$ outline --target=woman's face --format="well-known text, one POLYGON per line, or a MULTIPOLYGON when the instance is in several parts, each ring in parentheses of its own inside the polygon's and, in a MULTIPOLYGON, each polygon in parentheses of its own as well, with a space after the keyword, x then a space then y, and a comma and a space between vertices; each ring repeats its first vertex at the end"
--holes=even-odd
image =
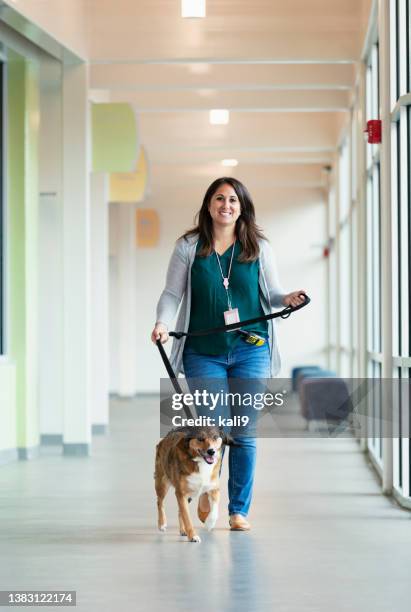
POLYGON ((209 206, 209 212, 214 224, 225 226, 234 226, 241 213, 241 206, 234 188, 228 184, 223 184, 216 190, 211 199, 209 206))

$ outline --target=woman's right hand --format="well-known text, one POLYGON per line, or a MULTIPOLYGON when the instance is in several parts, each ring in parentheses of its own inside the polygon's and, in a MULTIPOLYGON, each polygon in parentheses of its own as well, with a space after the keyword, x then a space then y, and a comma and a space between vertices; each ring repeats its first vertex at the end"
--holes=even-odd
POLYGON ((168 330, 167 326, 165 324, 158 322, 160 323, 156 323, 151 335, 151 339, 153 343, 156 343, 156 340, 160 339, 161 343, 164 344, 169 339, 168 330))

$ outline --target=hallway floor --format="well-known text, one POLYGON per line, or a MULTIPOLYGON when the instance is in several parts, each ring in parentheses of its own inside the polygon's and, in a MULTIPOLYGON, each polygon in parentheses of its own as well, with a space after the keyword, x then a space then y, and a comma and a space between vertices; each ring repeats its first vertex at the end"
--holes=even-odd
POLYGON ((164 535, 157 532, 153 474, 154 447, 158 437, 158 399, 142 398, 131 401, 111 400, 111 435, 94 438, 92 458, 62 458, 54 448, 45 449, 38 460, 11 464, 0 467, 1 590, 24 589, 64 589, 77 591, 77 609, 92 612, 103 610, 141 611, 274 612, 407 612, 411 605, 411 514, 380 494, 379 483, 353 440, 295 439, 259 440, 256 486, 250 520, 254 528, 250 533, 230 532, 227 527, 226 464, 223 469, 223 495, 217 527, 211 534, 199 528, 202 544, 191 544, 178 535, 175 497, 171 491, 166 501, 169 529, 164 535))

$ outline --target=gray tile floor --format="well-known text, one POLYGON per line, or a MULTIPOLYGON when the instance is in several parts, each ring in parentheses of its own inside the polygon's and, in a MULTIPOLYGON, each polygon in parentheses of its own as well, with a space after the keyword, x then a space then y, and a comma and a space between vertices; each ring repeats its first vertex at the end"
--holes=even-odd
POLYGON ((89 612, 104 610, 140 611, 151 610, 269 612, 408 612, 411 608, 411 514, 380 494, 376 479, 353 440, 295 439, 260 440, 254 501, 250 518, 254 529, 249 533, 234 533, 227 530, 226 465, 223 470, 223 496, 217 528, 209 534, 201 530, 202 544, 189 544, 178 535, 175 498, 171 492, 167 500, 169 531, 165 534, 157 533, 153 481, 153 456, 158 434, 158 401, 152 398, 129 401, 111 401, 111 435, 94 439, 92 458, 62 458, 54 448, 43 452, 38 460, 10 464, 0 468, 0 508, 1 550, 0 589, 76 589, 79 609, 89 612))

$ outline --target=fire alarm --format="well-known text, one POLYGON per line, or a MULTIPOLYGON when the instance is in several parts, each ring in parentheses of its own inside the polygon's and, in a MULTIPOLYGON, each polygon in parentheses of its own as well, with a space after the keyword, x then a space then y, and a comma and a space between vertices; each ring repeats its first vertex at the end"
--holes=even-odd
POLYGON ((382 124, 381 120, 369 120, 367 123, 367 128, 363 131, 368 134, 368 144, 377 144, 381 143, 382 124))

